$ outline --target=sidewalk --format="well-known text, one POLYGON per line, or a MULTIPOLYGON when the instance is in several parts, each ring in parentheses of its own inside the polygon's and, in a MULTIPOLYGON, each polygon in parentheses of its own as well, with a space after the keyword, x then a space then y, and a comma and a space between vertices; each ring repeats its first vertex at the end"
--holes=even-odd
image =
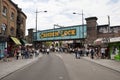
POLYGON ((89 57, 82 57, 82 59, 84 59, 98 64, 103 66, 114 70, 118 72, 120 72, 120 61, 117 61, 109 59, 92 59, 89 57))
MULTIPOLYGON (((87 61, 90 61, 108 68, 117 71, 117 72, 120 72, 120 61, 111 60, 111 59, 92 59, 90 57, 86 57, 86 56, 81 57, 81 59, 87 60, 87 61)), ((66 55, 69 55, 69 58, 75 57, 75 54, 70 54, 68 53, 68 54, 64 53, 61 55, 66 54, 66 55), (71 57, 70 57, 71 56, 71 57)), ((58 56, 61 57, 62 60, 62 56, 59 55, 56 55, 58 56)), ((60 54, 58 53, 58 54, 60 54)), ((65 56, 65 55, 64 55, 65 56)))
MULTIPOLYGON (((81 57, 81 59, 87 60, 87 61, 90 61, 113 70, 115 70, 115 71, 120 72, 120 61, 111 60, 111 59, 92 59, 90 57, 86 57, 86 56, 81 57)), ((75 57, 75 55, 74 54, 66 54, 65 52, 64 54, 69 55, 69 58, 75 57), (70 57, 71 56, 71 57, 70 57)), ((61 56, 57 55, 62 58, 61 56)), ((65 56, 65 55, 64 55, 65 56)))
POLYGON ((31 64, 36 61, 41 57, 43 56, 41 55, 40 53, 38 57, 35 57, 31 59, 21 59, 17 60, 13 59, 12 61, 6 62, 0 61, 0 79, 14 72, 15 71, 16 71, 23 68, 24 67, 30 64, 31 64))

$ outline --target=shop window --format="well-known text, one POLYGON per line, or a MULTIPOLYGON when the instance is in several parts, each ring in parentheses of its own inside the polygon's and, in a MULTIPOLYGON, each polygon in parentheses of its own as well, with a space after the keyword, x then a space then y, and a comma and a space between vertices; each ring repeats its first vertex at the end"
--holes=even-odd
POLYGON ((7 14, 7 9, 4 5, 3 7, 2 13, 5 17, 7 14))

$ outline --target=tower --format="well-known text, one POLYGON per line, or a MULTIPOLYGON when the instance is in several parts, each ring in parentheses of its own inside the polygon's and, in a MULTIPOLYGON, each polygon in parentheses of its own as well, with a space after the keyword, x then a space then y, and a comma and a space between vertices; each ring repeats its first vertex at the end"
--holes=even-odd
POLYGON ((89 17, 84 20, 86 20, 87 30, 87 41, 86 39, 87 44, 91 44, 92 45, 94 41, 97 37, 97 17, 89 17))

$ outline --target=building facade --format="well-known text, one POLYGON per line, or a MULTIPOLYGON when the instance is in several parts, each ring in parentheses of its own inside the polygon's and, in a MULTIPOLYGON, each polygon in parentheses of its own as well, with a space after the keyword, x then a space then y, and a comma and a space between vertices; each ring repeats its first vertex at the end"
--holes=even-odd
POLYGON ((10 47, 9 45, 11 45, 11 41, 12 39, 13 43, 17 44, 21 44, 17 41, 20 41, 17 39, 25 39, 25 35, 26 23, 27 16, 22 12, 21 8, 18 7, 17 4, 16 4, 11 0, 0 0, 0 49, 2 52, 4 48, 9 46, 10 47))
POLYGON ((20 38, 24 38, 25 36, 26 21, 27 16, 26 18, 26 16, 22 11, 17 5, 17 4, 14 3, 10 0, 0 0, 0 27, 1 25, 0 31, 0 35, 4 35, 8 37, 8 36, 12 36, 20 38))
POLYGON ((87 44, 94 44, 94 41, 99 38, 105 38, 106 39, 111 38, 120 37, 120 26, 111 26, 108 24, 102 25, 98 25, 97 22, 97 17, 88 17, 90 18, 86 18, 87 32, 87 36, 86 40, 85 40, 87 44))

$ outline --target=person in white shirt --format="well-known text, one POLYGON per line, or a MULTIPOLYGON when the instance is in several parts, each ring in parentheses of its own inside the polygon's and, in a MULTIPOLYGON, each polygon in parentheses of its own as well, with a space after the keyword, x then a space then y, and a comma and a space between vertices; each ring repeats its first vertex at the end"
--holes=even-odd
POLYGON ((104 59, 105 57, 105 48, 101 48, 101 58, 104 59))
POLYGON ((47 54, 49 54, 50 50, 48 47, 46 51, 47 51, 47 54))

